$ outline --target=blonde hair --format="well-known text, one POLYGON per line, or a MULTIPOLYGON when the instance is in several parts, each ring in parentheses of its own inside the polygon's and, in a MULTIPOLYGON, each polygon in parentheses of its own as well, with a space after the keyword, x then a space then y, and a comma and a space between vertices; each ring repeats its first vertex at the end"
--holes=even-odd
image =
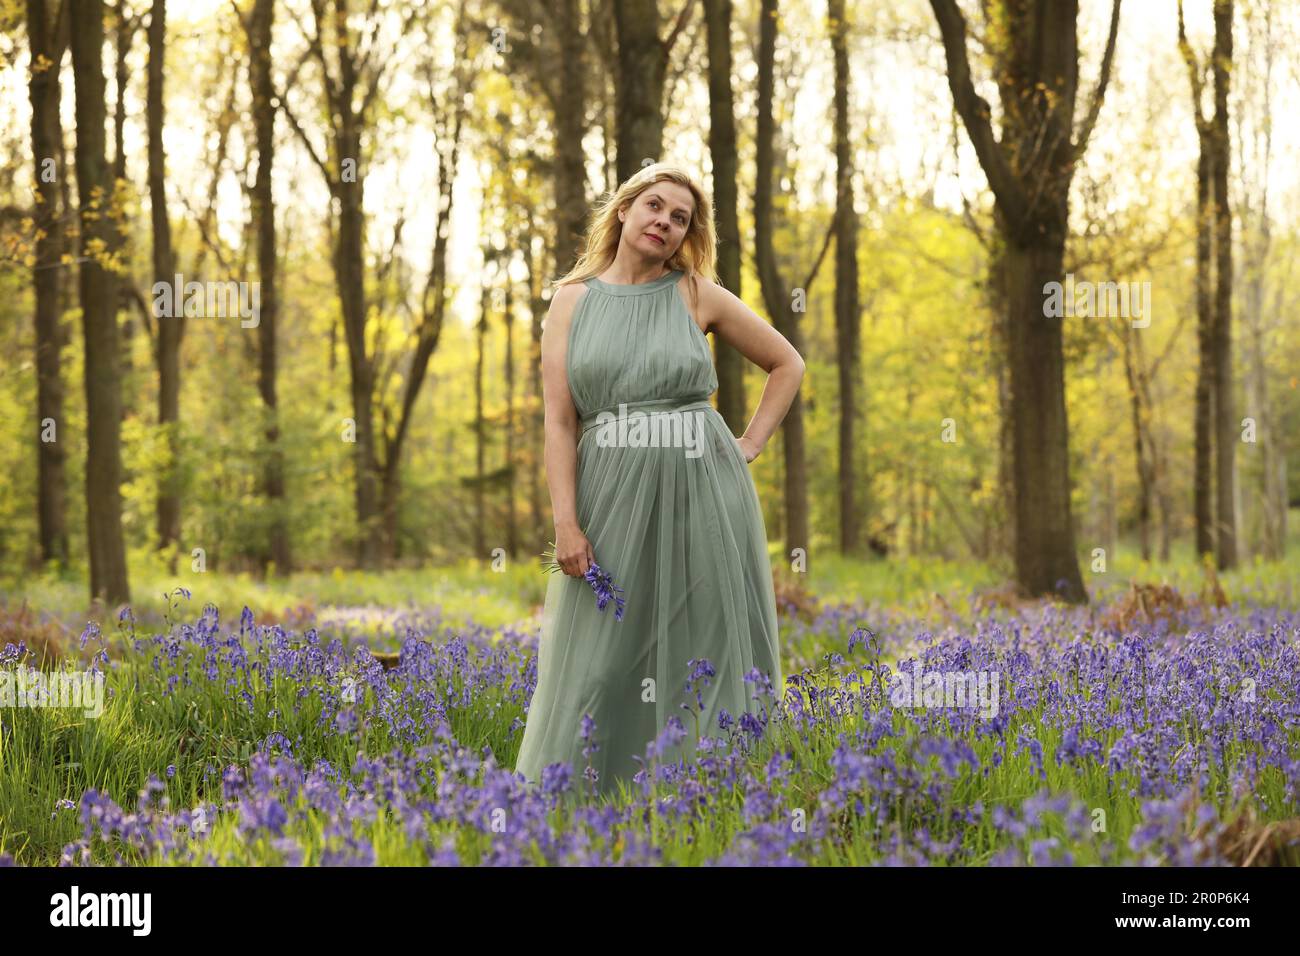
POLYGON ((710 197, 688 172, 680 167, 662 162, 648 165, 637 171, 595 208, 591 216, 581 252, 571 270, 555 281, 555 287, 586 280, 606 270, 615 258, 623 227, 616 213, 629 207, 643 191, 656 183, 667 180, 688 188, 694 197, 695 207, 682 242, 667 263, 669 269, 680 269, 693 280, 701 276, 716 283, 716 230, 710 197))

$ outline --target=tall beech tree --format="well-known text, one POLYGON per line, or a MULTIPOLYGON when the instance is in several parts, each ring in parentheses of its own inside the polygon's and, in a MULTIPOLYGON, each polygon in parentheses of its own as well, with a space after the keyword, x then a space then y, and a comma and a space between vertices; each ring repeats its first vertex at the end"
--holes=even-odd
POLYGON ((857 440, 857 384, 860 371, 860 313, 857 247, 858 220, 854 206, 852 149, 848 97, 850 70, 847 42, 848 26, 844 0, 829 0, 827 7, 834 68, 833 119, 836 171, 835 244, 835 321, 839 392, 839 424, 838 473, 840 516, 840 549, 843 554, 858 554, 861 548, 861 517, 856 492, 861 474, 853 459, 857 440))
POLYGON ((452 75, 440 84, 431 61, 425 61, 426 96, 433 119, 437 165, 436 190, 431 198, 435 206, 434 241, 420 303, 420 319, 414 331, 414 344, 401 393, 401 406, 396 415, 385 415, 382 436, 384 454, 381 476, 384 551, 388 558, 398 556, 398 502, 400 493, 403 452, 411 421, 432 355, 438 347, 449 305, 447 254, 453 210, 454 188, 464 130, 468 122, 469 102, 478 69, 480 48, 471 48, 465 0, 460 0, 456 9, 454 28, 456 53, 452 75))
POLYGON ((62 59, 68 43, 69 18, 67 0, 57 3, 53 15, 46 0, 27 0, 27 21, 31 63, 28 92, 32 109, 31 139, 35 171, 36 212, 33 218, 36 229, 35 260, 32 269, 35 308, 34 313, 37 419, 37 505, 41 560, 66 567, 70 556, 66 514, 65 441, 57 440, 64 425, 64 383, 62 373, 62 350, 68 339, 62 321, 63 258, 66 245, 62 220, 67 212, 60 187, 66 175, 60 107, 62 59), (46 440, 46 422, 54 423, 54 440, 46 440))
POLYGON ((249 46, 249 82, 252 98, 257 168, 250 195, 256 237, 260 300, 258 332, 258 388, 266 419, 265 432, 267 454, 260 481, 270 514, 267 545, 262 558, 263 569, 273 565, 276 574, 285 575, 292 569, 292 554, 287 526, 283 451, 280 445, 278 379, 278 326, 280 299, 276 210, 272 179, 275 157, 275 124, 278 111, 272 74, 271 45, 274 20, 274 0, 254 0, 248 18, 241 16, 249 46))
MULTIPOLYGON (((682 3, 664 38, 659 0, 621 0, 613 5, 615 55, 605 58, 615 85, 616 169, 620 184, 636 172, 646 161, 663 159, 664 97, 672 48, 685 31, 696 4, 682 3)), ((710 109, 709 149, 713 162, 713 201, 719 241, 719 279, 724 287, 740 293, 739 225, 736 211, 734 110, 730 82, 730 0, 707 0, 705 7, 710 109)), ((714 337, 713 347, 719 383, 717 407, 731 428, 739 433, 745 426, 744 359, 731 345, 714 337)))
POLYGON ((1200 152, 1197 167, 1197 193, 1196 290, 1199 362, 1195 396, 1194 501, 1196 548, 1198 554, 1213 553, 1220 571, 1237 566, 1235 452, 1240 436, 1233 394, 1232 351, 1232 217, 1228 187, 1230 156, 1228 122, 1233 10, 1231 0, 1215 0, 1213 9, 1215 29, 1213 51, 1203 63, 1187 40, 1181 1, 1178 6, 1178 44, 1189 75, 1200 152), (1209 74, 1213 81, 1213 114, 1208 113, 1203 102, 1209 74))
MULTIPOLYGON (((539 91, 549 113, 550 127, 553 131, 550 160, 547 171, 553 187, 556 227, 548 232, 552 236, 551 251, 558 274, 569 272, 581 249, 589 207, 586 165, 582 142, 590 125, 588 111, 589 32, 583 21, 581 0, 496 0, 510 27, 504 36, 508 42, 500 53, 502 67, 539 91)), ((489 32, 496 24, 482 24, 489 32)))
MULTIPOLYGON (((383 553, 380 470, 374 417, 377 364, 367 340, 367 315, 364 187, 368 160, 361 143, 373 124, 375 107, 387 68, 394 62, 391 48, 378 40, 379 25, 391 11, 370 9, 368 28, 358 29, 348 0, 310 0, 311 20, 305 31, 309 55, 317 67, 324 98, 314 114, 326 133, 326 148, 323 154, 282 95, 287 119, 324 178, 332 199, 332 263, 339 299, 349 364, 354 436, 355 505, 358 534, 356 558, 360 567, 376 567, 383 553)), ((412 8, 403 16, 398 36, 405 36, 419 8, 412 8)))
POLYGON ((81 261, 79 283, 83 330, 88 452, 86 466, 87 528, 91 598, 117 604, 130 600, 122 522, 120 433, 121 423, 120 362, 115 310, 115 279, 106 262, 114 224, 110 217, 111 185, 105 153, 106 99, 103 67, 104 11, 102 0, 70 0, 70 12, 75 28, 70 32, 74 77, 76 129, 75 159, 78 193, 81 261))
MULTIPOLYGON (((736 127, 732 77, 731 35, 732 0, 704 0, 708 55, 709 124, 709 148, 712 165, 712 196, 718 241, 717 268, 720 284, 738 296, 742 295, 741 252, 738 207, 736 127)), ((717 409, 734 433, 741 434, 747 425, 744 383, 745 358, 735 348, 715 335, 713 344, 718 383, 717 409)))
MULTIPOLYGON (((185 311, 182 307, 174 316, 158 316, 155 340, 155 359, 158 376, 158 421, 164 435, 168 455, 160 478, 156 509, 156 530, 160 550, 167 550, 179 542, 181 533, 179 405, 180 381, 179 355, 185 327, 185 311)), ((153 244, 153 271, 156 282, 173 283, 175 271, 165 189, 166 177, 162 135, 165 122, 164 75, 166 36, 166 0, 153 0, 147 36, 149 49, 146 106, 148 149, 148 176, 153 244)))
POLYGON ((1194 396, 1194 445, 1193 498, 1195 547, 1198 555, 1215 552, 1215 539, 1213 485, 1214 411, 1216 365, 1214 357, 1213 270, 1213 172, 1214 156, 1212 121, 1203 104, 1209 69, 1208 58, 1204 65, 1191 46, 1186 34, 1181 0, 1178 5, 1178 45, 1188 71, 1199 150, 1196 171, 1196 257, 1195 292, 1197 319, 1198 366, 1194 396))
MULTIPOLYGON (((576 261, 582 245, 589 207, 588 180, 583 142, 590 125, 588 72, 594 61, 588 45, 593 36, 583 17, 581 0, 497 0, 509 26, 507 47, 499 53, 502 65, 538 92, 538 100, 549 113, 546 128, 552 131, 549 156, 530 154, 508 160, 526 165, 533 180, 549 183, 554 204, 553 211, 542 203, 526 202, 526 220, 520 240, 527 276, 530 329, 528 349, 527 396, 524 403, 526 453, 534 463, 542 460, 544 407, 540 369, 540 342, 547 306, 548 276, 567 273, 576 261), (545 254, 537 245, 545 243, 545 254)), ((548 521, 542 499, 540 467, 528 467, 529 537, 539 551, 548 543, 548 521)))
MULTIPOLYGON (((775 48, 778 28, 777 0, 762 0, 760 9, 756 115, 756 157, 754 202, 755 260, 765 307, 776 329, 803 355, 804 350, 799 320, 800 312, 795 309, 794 288, 787 285, 779 266, 775 248, 775 219, 773 209, 773 181, 776 174, 775 151, 775 125, 773 113, 775 48)), ((797 551, 806 556, 809 544, 809 518, 805 428, 802 397, 796 393, 781 427, 784 471, 784 510, 787 559, 797 551)))
POLYGON ((990 105, 974 90, 967 50, 965 19, 955 0, 930 0, 942 37, 953 102, 973 145, 995 200, 995 220, 1004 243, 1002 268, 1005 282, 1011 397, 1015 529, 1014 559, 1017 584, 1029 595, 1057 593, 1071 602, 1087 602, 1078 562, 1070 504, 1069 431, 1065 401, 1062 317, 1045 314, 1045 286, 1064 279, 1063 261, 1068 225, 1070 183, 1099 115, 1111 71, 1121 3, 1115 0, 1099 77, 1079 129, 1073 129, 1078 85, 1078 0, 991 0, 983 6, 998 27, 988 37, 1002 111, 1000 138, 993 130, 990 105))
POLYGON ((662 102, 670 51, 689 18, 694 4, 684 4, 667 38, 660 39, 661 19, 658 0, 620 0, 612 5, 617 49, 612 71, 616 94, 617 179, 622 183, 641 168, 644 160, 660 160, 664 120, 662 102))
MULTIPOLYGON (((126 160, 127 92, 130 86, 131 72, 128 64, 138 31, 143 23, 143 14, 135 11, 129 0, 117 0, 110 9, 115 54, 113 63, 114 89, 112 129, 113 148, 110 177, 115 199, 113 214, 117 217, 125 216, 125 210, 118 204, 117 197, 126 195, 115 192, 121 188, 130 188, 126 160)), ((124 268, 116 267, 114 276, 115 306, 124 313, 117 327, 120 355, 120 388, 124 420, 132 419, 138 412, 136 405, 141 390, 134 363, 134 341, 137 331, 135 317, 129 308, 133 293, 133 283, 124 268)), ((113 228, 107 233, 108 255, 114 263, 133 261, 133 230, 126 228, 113 228)))
POLYGON ((1229 90, 1233 51, 1233 0, 1215 0, 1213 10, 1215 33, 1213 56, 1214 97, 1215 107, 1211 139, 1214 155, 1214 208, 1215 298, 1213 343, 1215 399, 1216 558, 1219 571, 1234 568, 1237 564, 1235 453, 1240 437, 1233 390, 1232 335, 1232 292, 1233 288, 1232 217, 1228 181, 1231 161, 1229 130, 1229 90))
POLYGON ((1272 150, 1274 68, 1277 50, 1272 6, 1246 7, 1247 47, 1238 57, 1242 109, 1232 118, 1236 127, 1242 183, 1238 216, 1244 235, 1242 315, 1244 323, 1245 380, 1243 384, 1250 416, 1256 420, 1258 457, 1249 477, 1253 493, 1242 502, 1250 504, 1255 552, 1272 561, 1284 558, 1287 539, 1286 453, 1283 446, 1282 405, 1270 384, 1274 337, 1286 312, 1266 295, 1266 285, 1280 293, 1285 283, 1269 279, 1273 226, 1270 211, 1270 169, 1272 150))

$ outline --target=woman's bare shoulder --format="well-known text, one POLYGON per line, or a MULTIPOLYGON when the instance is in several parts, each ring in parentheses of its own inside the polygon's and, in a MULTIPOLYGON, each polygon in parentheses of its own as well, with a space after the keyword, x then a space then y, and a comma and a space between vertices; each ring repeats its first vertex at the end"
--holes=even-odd
POLYGON ((585 283, 578 281, 561 284, 554 289, 551 296, 547 315, 543 323, 543 331, 566 329, 572 318, 576 305, 587 290, 585 283))
POLYGON ((571 307, 587 290, 586 282, 581 281, 571 281, 559 285, 554 288, 551 298, 551 305, 552 309, 559 307, 571 307))
MULTIPOLYGON (((700 274, 684 274, 678 287, 698 303, 693 317, 703 333, 708 333, 714 317, 726 291, 720 284, 700 274)), ((688 303, 693 300, 688 298, 688 303)))
POLYGON ((553 304, 564 299, 575 300, 588 290, 585 281, 575 280, 556 285, 553 291, 551 300, 553 304))

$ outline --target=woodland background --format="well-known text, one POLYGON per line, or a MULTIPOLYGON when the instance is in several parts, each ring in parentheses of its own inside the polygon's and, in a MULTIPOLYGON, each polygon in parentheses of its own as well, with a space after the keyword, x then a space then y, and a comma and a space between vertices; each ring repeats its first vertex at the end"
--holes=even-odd
MULTIPOLYGON (((151 573, 246 572, 255 577, 346 567, 380 570, 499 559, 533 563, 553 535, 543 466, 538 344, 552 281, 572 263, 590 207, 648 159, 695 169, 717 204, 720 280, 798 345, 809 371, 786 424, 752 465, 778 565, 801 547, 813 567, 822 559, 959 562, 1078 600, 1097 553, 1162 561, 1213 553, 1218 568, 1286 560, 1288 508, 1300 504, 1300 344, 1297 340, 1298 136, 1300 3, 1211 0, 1045 3, 508 0, 413 3, 349 0, 3 0, 0 12, 0 449, 0 577, 16 595, 53 580, 117 603, 151 573), (1150 282, 1153 315, 1143 329, 1122 318, 1044 318, 1032 290, 1069 272, 1077 282, 1150 282), (261 283, 258 327, 228 316, 156 317, 150 309, 152 283, 178 273, 202 281, 261 283)), ((720 347, 718 405, 739 435, 761 392, 762 373, 720 347)))

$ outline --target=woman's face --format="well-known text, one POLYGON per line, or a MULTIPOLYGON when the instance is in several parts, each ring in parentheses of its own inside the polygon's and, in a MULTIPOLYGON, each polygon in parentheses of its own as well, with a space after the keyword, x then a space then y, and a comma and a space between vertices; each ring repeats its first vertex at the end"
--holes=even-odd
POLYGON ((642 191, 627 209, 619 214, 623 227, 623 240, 646 256, 666 261, 677 251, 689 227, 694 211, 694 197, 689 189, 674 182, 665 180, 653 184, 642 191))

